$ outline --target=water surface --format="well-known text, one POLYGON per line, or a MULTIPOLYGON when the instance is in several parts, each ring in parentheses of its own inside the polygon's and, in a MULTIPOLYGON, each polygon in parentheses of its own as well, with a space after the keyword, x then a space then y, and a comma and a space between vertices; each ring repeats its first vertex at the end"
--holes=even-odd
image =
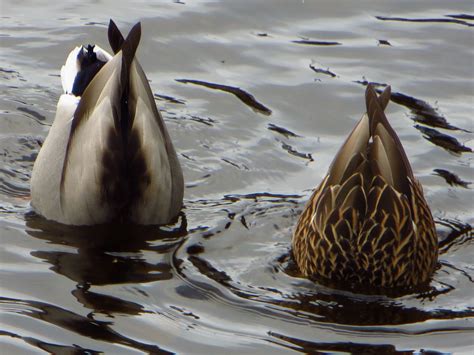
POLYGON ((291 1, 108 1, 60 2, 3 0, 0 6, 2 20, 0 62, 0 172, 1 352, 93 353, 289 353, 296 352, 409 353, 422 351, 468 353, 473 349, 474 312, 473 289, 474 267, 472 170, 474 9, 472 2, 420 1, 373 2, 291 1), (124 33, 140 19, 144 35, 137 54, 148 77, 182 164, 186 181, 185 208, 176 224, 165 228, 71 228, 51 223, 33 214, 29 205, 29 181, 36 154, 49 129, 61 91, 59 70, 70 50, 79 44, 96 43, 108 50, 106 30, 109 18, 113 18, 124 33), (416 176, 420 179, 437 224, 441 249, 440 262, 429 292, 395 298, 359 295, 323 287, 297 277, 288 256, 292 229, 311 191, 320 181, 340 145, 364 111, 364 86, 367 81, 392 85, 393 96, 386 113, 404 145, 416 176), (232 92, 236 87, 251 95, 267 111, 232 92))

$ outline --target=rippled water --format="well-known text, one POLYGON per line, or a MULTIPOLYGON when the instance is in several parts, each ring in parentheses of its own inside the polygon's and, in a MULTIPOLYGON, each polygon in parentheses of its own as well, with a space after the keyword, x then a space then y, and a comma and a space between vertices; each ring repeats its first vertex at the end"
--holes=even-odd
POLYGON ((474 7, 471 2, 423 1, 362 2, 300 1, 139 1, 61 2, 1 0, 0 101, 0 215, 1 311, 0 348, 4 354, 46 351, 53 353, 135 353, 139 352, 218 353, 285 353, 296 352, 408 353, 422 351, 472 353, 474 336, 473 187, 472 152, 474 74, 474 7), (54 117, 56 103, 61 91, 59 69, 73 46, 94 42, 108 49, 106 26, 111 17, 125 33, 135 21, 142 20, 143 34, 138 54, 178 152, 186 180, 185 209, 176 224, 167 228, 71 228, 48 222, 33 214, 29 205, 29 180, 34 159, 54 117), (288 256, 292 229, 308 197, 325 173, 334 154, 364 110, 364 82, 369 81, 391 85, 394 92, 387 114, 405 147, 437 222, 441 250, 440 263, 429 292, 396 298, 353 294, 329 289, 299 278, 288 256), (216 90, 221 85, 244 90, 270 111, 255 108, 228 91, 216 90))

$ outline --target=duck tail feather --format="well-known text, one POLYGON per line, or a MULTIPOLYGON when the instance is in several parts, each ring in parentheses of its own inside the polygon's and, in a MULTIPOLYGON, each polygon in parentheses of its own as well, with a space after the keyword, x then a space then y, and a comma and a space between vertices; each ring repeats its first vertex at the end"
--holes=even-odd
POLYGON ((121 48, 123 57, 122 64, 122 87, 126 88, 129 84, 130 68, 131 64, 135 57, 135 54, 139 44, 141 36, 141 23, 139 22, 133 26, 124 42, 123 43, 121 48))
MULTIPOLYGON (((124 204, 123 184, 113 184, 112 182, 120 178, 124 169, 124 157, 130 128, 133 122, 127 106, 130 82, 130 70, 141 36, 141 27, 139 22, 132 29, 127 37, 123 42, 120 49, 110 61, 105 64, 86 87, 72 119, 60 181, 60 206, 65 212, 74 210, 75 201, 80 200, 72 186, 78 181, 77 175, 82 175, 84 194, 88 194, 89 198, 88 204, 95 207, 100 201, 108 201, 119 207, 124 204), (103 189, 102 186, 112 186, 116 187, 103 189), (89 164, 83 164, 89 158, 89 164)), ((119 44, 121 35, 117 28, 115 31, 113 23, 111 33, 113 47, 119 44)))
POLYGON ((391 86, 387 86, 384 91, 380 94, 378 98, 378 102, 383 111, 385 110, 390 100, 391 96, 391 86))
POLYGON ((108 30, 108 37, 109 43, 115 55, 119 50, 120 50, 122 46, 125 39, 115 23, 111 18, 110 20, 108 30))
MULTIPOLYGON (((391 92, 390 86, 387 87, 378 98, 372 85, 368 84, 366 91, 366 101, 367 113, 369 120, 370 137, 374 141, 377 136, 380 140, 379 143, 383 147, 388 159, 389 166, 385 165, 386 169, 390 168, 393 179, 393 185, 400 191, 409 195, 410 193, 406 178, 414 179, 412 170, 409 162, 400 140, 394 129, 391 126, 384 112, 384 110, 390 100, 391 92)), ((374 158, 378 155, 371 155, 374 158)))

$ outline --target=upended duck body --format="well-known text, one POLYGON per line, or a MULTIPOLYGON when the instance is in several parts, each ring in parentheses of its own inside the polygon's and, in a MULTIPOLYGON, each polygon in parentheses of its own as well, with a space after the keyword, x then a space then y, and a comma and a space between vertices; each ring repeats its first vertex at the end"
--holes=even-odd
POLYGON ((110 21, 108 32, 110 45, 114 53, 113 57, 98 46, 78 47, 71 52, 61 71, 64 94, 60 97, 54 122, 34 164, 31 183, 32 207, 44 217, 64 224, 79 225, 91 225, 112 222, 130 222, 140 224, 165 224, 177 216, 182 206, 184 185, 182 171, 168 132, 157 108, 147 79, 135 55, 141 34, 140 22, 134 26, 125 40, 114 23, 110 21))
POLYGON ((366 103, 367 111, 350 134, 336 156, 326 176, 310 198, 299 220, 293 235, 292 246, 293 256, 300 270, 306 277, 342 288, 353 288, 372 291, 376 288, 411 288, 428 283, 436 267, 438 251, 436 230, 430 210, 425 200, 421 186, 415 178, 403 148, 395 132, 383 113, 391 94, 388 86, 379 98, 370 84, 366 91, 366 103))

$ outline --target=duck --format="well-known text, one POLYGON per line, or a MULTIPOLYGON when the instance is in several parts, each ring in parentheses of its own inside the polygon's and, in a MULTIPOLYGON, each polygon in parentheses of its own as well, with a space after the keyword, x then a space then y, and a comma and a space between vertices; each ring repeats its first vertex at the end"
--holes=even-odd
POLYGON ((393 290, 411 290, 428 285, 436 268, 438 255, 438 243, 435 224, 420 183, 415 177, 401 142, 388 120, 384 112, 390 100, 391 90, 390 85, 378 96, 373 85, 368 83, 365 94, 366 112, 356 125, 336 155, 325 177, 312 194, 298 220, 292 236, 292 252, 294 261, 302 276, 322 284, 344 289, 356 290, 363 293, 383 293, 393 290))
POLYGON ((113 223, 128 223, 144 225, 160 225, 170 223, 180 213, 183 203, 184 184, 182 169, 164 121, 156 106, 148 80, 136 56, 136 52, 141 38, 141 23, 134 25, 126 39, 111 19, 108 28, 108 39, 113 55, 96 45, 78 46, 70 52, 64 65, 61 69, 61 80, 64 93, 60 96, 53 123, 41 147, 34 164, 31 179, 31 203, 33 210, 46 219, 64 224, 82 226, 113 223))

